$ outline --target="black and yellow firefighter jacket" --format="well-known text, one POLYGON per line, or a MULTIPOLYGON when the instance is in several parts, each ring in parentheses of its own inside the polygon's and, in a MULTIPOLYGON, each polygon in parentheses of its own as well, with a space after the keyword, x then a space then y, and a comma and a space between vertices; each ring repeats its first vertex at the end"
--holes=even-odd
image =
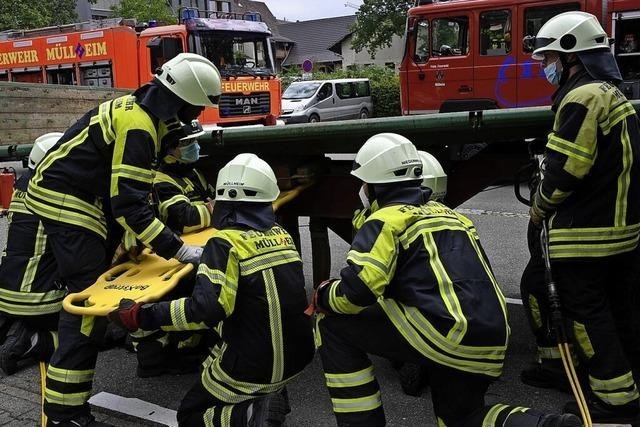
POLYGON ((252 229, 222 229, 207 243, 198 269, 195 288, 192 297, 142 306, 139 316, 140 329, 152 330, 160 327, 165 330, 189 330, 215 327, 222 339, 205 363, 201 379, 203 385, 215 398, 234 405, 248 399, 250 395, 269 393, 280 390, 287 381, 299 374, 312 359, 314 351, 313 334, 311 320, 304 312, 307 304, 301 260, 291 237, 282 227, 275 224, 263 232, 252 229))
POLYGON ((474 226, 470 220, 437 202, 428 202, 418 187, 405 189, 403 194, 385 202, 379 201, 381 207, 371 213, 357 232, 347 257, 347 266, 340 272, 340 279, 323 289, 319 296, 319 305, 330 313, 355 314, 374 304, 379 304, 397 329, 412 347, 434 362, 459 370, 496 377, 501 374, 509 333, 505 302, 480 243, 474 226))
POLYGON ((206 205, 209 199, 214 200, 215 193, 202 174, 190 165, 175 163, 162 165, 160 170, 156 172, 153 183, 154 195, 159 208, 160 219, 175 232, 180 234, 197 231, 210 226, 211 222, 211 214, 206 205))
POLYGON ((86 114, 68 130, 57 144, 39 164, 29 185, 26 200, 27 208, 46 220, 62 223, 87 230, 107 239, 108 230, 106 214, 110 215, 127 231, 165 258, 173 257, 182 244, 181 240, 155 216, 149 204, 153 178, 152 166, 160 149, 163 136, 169 133, 172 127, 179 127, 177 120, 161 122, 143 108, 134 95, 126 95, 104 103, 86 114), (110 212, 105 212, 104 206, 110 206, 110 212))
POLYGON ((554 97, 555 121, 546 146, 542 180, 534 197, 532 209, 534 214, 550 219, 550 256, 554 259, 569 259, 610 256, 630 251, 637 246, 640 233, 640 122, 634 108, 617 87, 607 82, 595 81, 584 71, 573 75, 554 97))
POLYGON ((29 176, 25 175, 17 181, 16 186, 9 209, 9 225, 6 248, 2 255, 0 263, 0 312, 16 316, 39 316, 60 312, 62 300, 66 295, 66 290, 57 278, 57 265, 46 236, 42 222, 25 207, 25 197, 29 176))

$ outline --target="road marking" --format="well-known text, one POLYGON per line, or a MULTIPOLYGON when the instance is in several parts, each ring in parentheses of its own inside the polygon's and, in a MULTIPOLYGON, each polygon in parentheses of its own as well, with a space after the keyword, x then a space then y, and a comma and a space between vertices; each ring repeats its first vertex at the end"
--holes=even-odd
POLYGON ((495 211, 482 209, 476 209, 456 208, 455 211, 464 215, 486 215, 506 217, 513 218, 520 218, 529 219, 529 213, 524 213, 495 211))
POLYGON ((521 305, 523 305, 523 303, 521 299, 511 298, 505 298, 506 302, 510 304, 521 305))
POLYGON ((173 427, 177 427, 178 425, 176 416, 177 412, 136 398, 128 398, 105 392, 100 392, 90 398, 89 403, 93 405, 139 418, 151 421, 173 427))

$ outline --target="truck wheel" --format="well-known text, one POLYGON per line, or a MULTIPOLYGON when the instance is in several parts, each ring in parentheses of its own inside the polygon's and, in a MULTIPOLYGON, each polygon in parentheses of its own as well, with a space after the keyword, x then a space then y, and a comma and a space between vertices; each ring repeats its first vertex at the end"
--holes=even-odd
POLYGON ((369 113, 367 109, 365 108, 363 108, 360 112, 358 117, 360 118, 358 119, 367 119, 369 117, 369 113))
POLYGON ((320 117, 316 114, 312 114, 309 118, 309 123, 315 123, 320 122, 320 117))

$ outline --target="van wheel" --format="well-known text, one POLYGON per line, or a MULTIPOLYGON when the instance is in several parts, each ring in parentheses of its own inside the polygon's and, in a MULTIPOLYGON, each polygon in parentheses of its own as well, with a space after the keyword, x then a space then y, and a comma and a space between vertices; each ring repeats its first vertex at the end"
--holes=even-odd
POLYGON ((359 119, 367 119, 369 117, 369 113, 367 109, 362 109, 359 114, 359 119))
POLYGON ((309 123, 315 123, 320 122, 320 117, 316 114, 312 114, 309 118, 309 123))

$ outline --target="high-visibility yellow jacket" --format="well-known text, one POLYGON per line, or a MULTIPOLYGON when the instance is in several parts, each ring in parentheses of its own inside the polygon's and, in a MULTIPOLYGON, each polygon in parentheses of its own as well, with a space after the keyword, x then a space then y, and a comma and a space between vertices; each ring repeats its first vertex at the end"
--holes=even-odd
POLYGON ((138 104, 135 96, 127 95, 104 103, 86 114, 68 130, 57 144, 38 165, 28 188, 26 202, 27 208, 44 219, 82 228, 107 239, 108 229, 106 215, 111 215, 124 229, 165 258, 173 257, 182 244, 181 240, 155 216, 149 204, 149 195, 152 188, 153 174, 152 167, 160 150, 162 138, 176 125, 177 119, 167 122, 160 122, 138 104))
POLYGON ((540 216, 550 218, 550 256, 554 259, 571 259, 610 256, 630 251, 636 248, 640 234, 640 121, 633 107, 618 88, 609 83, 593 80, 585 71, 575 74, 555 96, 554 107, 556 114, 553 130, 548 136, 541 182, 534 197, 532 209, 540 216))
POLYGON ((320 306, 330 312, 342 314, 355 314, 374 304, 379 304, 391 321, 412 347, 434 362, 464 371, 498 377, 501 372, 509 334, 505 302, 471 221, 442 204, 431 202, 424 203, 417 186, 412 193, 384 204, 368 216, 357 232, 347 256, 347 266, 340 272, 340 277, 320 293, 320 306))
POLYGON ((41 221, 25 207, 25 193, 28 182, 28 176, 23 176, 16 184, 9 210, 9 225, 6 248, 3 253, 0 262, 0 311, 15 316, 36 316, 57 313, 61 308, 62 300, 66 295, 67 291, 61 282, 57 278, 57 265, 49 244, 41 221))

